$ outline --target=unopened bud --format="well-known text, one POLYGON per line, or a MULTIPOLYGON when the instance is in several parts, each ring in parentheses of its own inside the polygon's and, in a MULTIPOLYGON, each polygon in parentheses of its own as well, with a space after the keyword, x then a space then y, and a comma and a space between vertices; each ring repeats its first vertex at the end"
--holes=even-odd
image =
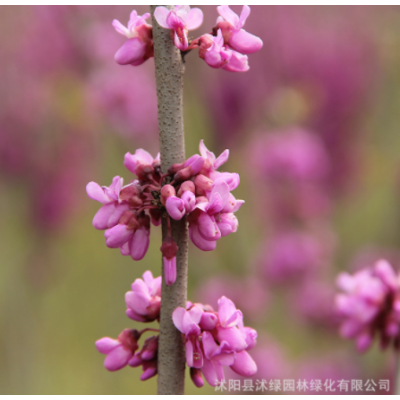
POLYGON ((198 174, 195 178, 194 181, 195 187, 196 185, 196 190, 198 189, 206 191, 210 191, 212 189, 213 181, 209 178, 202 174, 198 174))
POLYGON ((131 197, 140 195, 140 191, 139 187, 133 184, 132 184, 123 188, 120 192, 119 196, 120 200, 123 200, 128 201, 131 197))
POLYGON ((189 191, 193 193, 195 193, 195 184, 191 181, 186 181, 182 183, 178 191, 178 197, 181 197, 182 195, 185 191, 189 191))
POLYGON ((161 202, 164 206, 165 205, 167 198, 172 196, 176 196, 176 192, 175 188, 171 185, 167 184, 168 185, 164 185, 161 190, 161 202))
POLYGON ((184 164, 186 163, 178 163, 174 164, 169 168, 167 172, 171 175, 175 175, 178 171, 184 168, 184 164))

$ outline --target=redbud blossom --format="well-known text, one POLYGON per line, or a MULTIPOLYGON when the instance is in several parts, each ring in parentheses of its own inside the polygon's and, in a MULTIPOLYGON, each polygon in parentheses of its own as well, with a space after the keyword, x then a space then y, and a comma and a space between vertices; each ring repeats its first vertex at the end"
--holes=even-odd
POLYGON ((171 30, 171 35, 173 38, 175 46, 182 51, 186 51, 189 45, 188 38, 188 30, 193 30, 198 28, 203 23, 203 12, 198 8, 191 9, 189 5, 176 5, 172 11, 162 6, 155 8, 154 16, 160 26, 171 30))
POLYGON ((355 338, 358 351, 365 351, 370 347, 376 333, 380 338, 380 345, 383 350, 392 342, 396 348, 400 348, 400 275, 395 273, 391 265, 385 260, 378 260, 372 268, 360 270, 353 275, 342 273, 338 276, 337 283, 343 294, 337 294, 335 300, 337 311, 343 320, 340 329, 341 336, 345 338, 355 338))
POLYGON ((114 339, 107 337, 98 340, 95 344, 98 351, 106 356, 104 363, 105 368, 110 371, 115 371, 125 367, 133 356, 135 352, 139 347, 137 342, 140 337, 140 333, 136 330, 125 329, 118 337, 118 339, 114 339))
POLYGON ((134 281, 131 287, 133 291, 128 291, 125 295, 125 301, 127 306, 126 315, 133 320, 141 322, 149 322, 159 319, 161 299, 161 277, 153 278, 151 271, 146 271, 143 275, 143 280, 139 278, 134 281))
POLYGON ((250 350, 256 343, 257 332, 251 328, 243 326, 243 316, 240 310, 237 310, 232 301, 223 296, 218 302, 219 306, 218 313, 209 306, 205 306, 199 303, 193 304, 189 303, 187 310, 179 306, 173 313, 173 320, 175 325, 185 336, 185 341, 187 364, 191 368, 190 375, 197 388, 203 385, 201 373, 210 385, 215 386, 225 378, 223 366, 230 366, 235 372, 245 376, 253 376, 257 371, 257 366, 246 350, 250 350))
POLYGON ((225 44, 229 45, 230 48, 240 53, 247 54, 253 53, 261 49, 263 43, 260 38, 247 32, 242 28, 250 13, 250 7, 246 5, 243 6, 240 17, 230 9, 228 5, 222 5, 216 8, 220 15, 217 20, 217 29, 221 29, 225 44))
POLYGON ((248 57, 233 50, 224 44, 224 39, 221 30, 219 29, 216 37, 208 34, 203 35, 199 40, 200 45, 199 52, 199 57, 205 60, 206 63, 213 68, 221 68, 233 72, 244 72, 249 69, 248 62, 248 57))
POLYGON ((134 66, 140 65, 146 61, 149 58, 154 56, 152 33, 152 27, 144 21, 151 16, 148 12, 142 16, 138 16, 136 11, 134 9, 130 15, 130 19, 126 28, 119 21, 114 19, 112 24, 116 31, 128 38, 128 39, 120 49, 116 53, 114 57, 118 64, 125 65, 130 64, 134 66))

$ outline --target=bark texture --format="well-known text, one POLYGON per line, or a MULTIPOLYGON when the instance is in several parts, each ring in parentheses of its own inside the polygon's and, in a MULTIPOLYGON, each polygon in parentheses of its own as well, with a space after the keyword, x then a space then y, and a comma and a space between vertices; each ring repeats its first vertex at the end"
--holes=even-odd
MULTIPOLYGON (((164 174, 173 163, 182 163, 185 159, 185 151, 183 117, 183 87, 184 65, 181 53, 174 45, 170 35, 170 31, 159 26, 153 15, 156 6, 151 5, 152 18, 158 104, 159 137, 160 143, 161 167, 164 174)), ((177 280, 172 286, 166 286, 163 278, 158 359, 158 394, 165 395, 184 394, 185 362, 185 350, 182 335, 175 327, 172 320, 172 314, 176 307, 186 307, 188 258, 188 229, 186 219, 179 221, 171 220, 172 235, 179 248, 177 255, 177 280)), ((167 234, 167 220, 165 214, 162 219, 162 229, 163 239, 167 234)), ((172 10, 173 6, 164 6, 172 10)), ((164 277, 164 269, 162 265, 162 274, 164 277)))

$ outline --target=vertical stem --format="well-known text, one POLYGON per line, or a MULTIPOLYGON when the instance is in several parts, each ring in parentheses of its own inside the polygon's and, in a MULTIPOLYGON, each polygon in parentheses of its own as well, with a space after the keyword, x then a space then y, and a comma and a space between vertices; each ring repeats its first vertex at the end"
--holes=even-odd
MULTIPOLYGON (((161 28, 156 21, 153 14, 156 6, 151 5, 152 18, 158 104, 159 135, 160 141, 161 165, 164 174, 173 163, 182 163, 185 159, 185 152, 183 118, 183 85, 184 65, 180 51, 175 47, 171 39, 169 30, 161 28)), ((175 327, 172 320, 172 314, 176 307, 186 307, 188 258, 188 231, 186 219, 179 221, 171 220, 172 235, 179 248, 177 255, 177 280, 172 286, 166 286, 163 278, 158 359, 158 395, 184 394, 185 360, 185 350, 182 335, 175 327)), ((162 230, 163 238, 167 235, 168 229, 166 215, 162 219, 162 230)), ((164 278, 164 269, 162 265, 162 275, 164 278)), ((173 5, 165 7, 172 9, 173 5)))

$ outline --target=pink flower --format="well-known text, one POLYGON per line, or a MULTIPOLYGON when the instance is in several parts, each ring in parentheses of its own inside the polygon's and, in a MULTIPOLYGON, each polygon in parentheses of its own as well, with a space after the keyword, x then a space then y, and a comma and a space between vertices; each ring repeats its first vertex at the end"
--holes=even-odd
POLYGON ((384 260, 378 260, 372 269, 364 269, 357 272, 352 276, 346 273, 342 273, 338 276, 337 283, 343 294, 337 294, 335 299, 336 309, 343 320, 340 327, 340 335, 345 338, 355 338, 358 351, 366 351, 371 345, 375 334, 380 335, 380 344, 382 349, 386 348, 392 341, 397 341, 400 333, 400 276, 395 274, 390 264, 384 260))
POLYGON ((123 26, 119 21, 114 19, 112 24, 116 31, 128 38, 128 39, 120 49, 116 53, 114 57, 118 64, 125 65, 130 64, 136 66, 140 65, 146 61, 149 58, 154 56, 152 33, 152 27, 144 21, 151 16, 148 12, 142 16, 138 16, 136 11, 134 9, 131 13, 129 22, 127 27, 123 26))
POLYGON ((107 337, 98 340, 95 344, 98 351, 106 356, 104 363, 105 368, 110 371, 115 371, 125 367, 132 358, 139 347, 137 343, 140 337, 140 333, 134 329, 126 329, 118 336, 118 340, 107 337))
POLYGON ((232 214, 239 209, 245 201, 237 200, 229 193, 229 186, 224 178, 216 181, 213 185, 211 192, 207 192, 207 197, 199 197, 198 202, 196 206, 196 210, 190 214, 188 219, 189 223, 189 231, 192 242, 198 247, 206 252, 214 249, 216 245, 215 241, 237 230, 238 223, 236 217, 232 214), (224 211, 233 211, 228 213, 224 211))
POLYGON ((143 275, 143 279, 136 279, 132 285, 132 291, 128 291, 125 295, 125 299, 127 307, 126 313, 128 317, 136 321, 143 322, 150 322, 160 318, 159 317, 161 300, 161 277, 153 278, 151 271, 146 271, 143 275))
POLYGON ((101 230, 114 227, 118 222, 119 219, 128 208, 127 204, 121 204, 121 199, 119 198, 123 183, 123 179, 118 176, 115 176, 112 183, 109 187, 104 186, 100 187, 96 182, 89 182, 86 187, 87 195, 92 199, 98 201, 103 204, 103 205, 94 216, 92 223, 94 228, 101 230))
POLYGON ((212 386, 216 386, 221 381, 225 380, 225 376, 222 365, 229 366, 234 363, 236 354, 230 347, 227 342, 223 341, 219 346, 215 341, 211 333, 205 331, 202 335, 202 343, 204 354, 204 363, 201 371, 208 383, 212 386))
POLYGON ((119 223, 111 228, 106 230, 104 234, 106 241, 106 245, 111 248, 120 248, 122 255, 130 255, 132 259, 137 261, 142 259, 145 255, 148 249, 149 244, 150 226, 150 220, 149 216, 145 215, 138 216, 134 211, 126 210, 119 219, 119 223))
POLYGON ((195 305, 188 311, 181 307, 178 307, 173 313, 172 318, 176 328, 185 335, 186 360, 189 367, 200 368, 203 366, 203 354, 200 345, 199 339, 201 332, 199 325, 203 312, 201 308, 195 305))
POLYGON ((179 307, 173 312, 173 320, 175 325, 185 336, 187 363, 191 369, 190 373, 192 380, 197 387, 203 386, 202 373, 210 386, 215 386, 225 378, 223 366, 230 366, 232 370, 244 376, 253 376, 257 371, 257 366, 246 350, 250 350, 256 343, 257 333, 254 329, 243 326, 243 316, 240 310, 237 310, 233 302, 224 296, 218 300, 218 312, 214 312, 212 308, 198 303, 188 305, 189 311, 179 307))
POLYGON ((137 149, 135 154, 126 153, 124 159, 124 166, 131 172, 139 177, 141 180, 145 175, 153 172, 153 168, 155 164, 159 163, 160 159, 160 153, 157 154, 156 158, 154 158, 146 151, 142 149, 137 149))
POLYGON ((240 17, 230 9, 228 5, 223 5, 216 8, 220 15, 217 20, 217 26, 222 32, 225 44, 227 44, 233 49, 240 53, 247 54, 253 53, 261 49, 263 43, 260 38, 247 32, 242 28, 244 25, 246 20, 250 13, 250 7, 246 5, 243 6, 240 17))
POLYGON ((231 49, 226 45, 224 45, 224 39, 221 30, 219 29, 216 37, 209 34, 203 35, 199 40, 200 45, 199 52, 199 57, 203 59, 210 66, 217 69, 221 68, 233 72, 244 72, 249 69, 248 62, 248 57, 237 52, 231 49))
POLYGON ((145 340, 142 349, 131 358, 128 363, 130 367, 137 367, 141 365, 143 370, 143 373, 140 378, 143 381, 149 379, 157 374, 158 348, 158 336, 151 336, 145 340))
POLYGON ((157 7, 154 13, 154 16, 160 26, 167 29, 170 29, 176 47, 182 51, 186 51, 189 45, 188 40, 188 30, 193 30, 198 28, 203 23, 203 12, 198 8, 191 9, 189 5, 177 5, 172 11, 163 6, 157 7))

